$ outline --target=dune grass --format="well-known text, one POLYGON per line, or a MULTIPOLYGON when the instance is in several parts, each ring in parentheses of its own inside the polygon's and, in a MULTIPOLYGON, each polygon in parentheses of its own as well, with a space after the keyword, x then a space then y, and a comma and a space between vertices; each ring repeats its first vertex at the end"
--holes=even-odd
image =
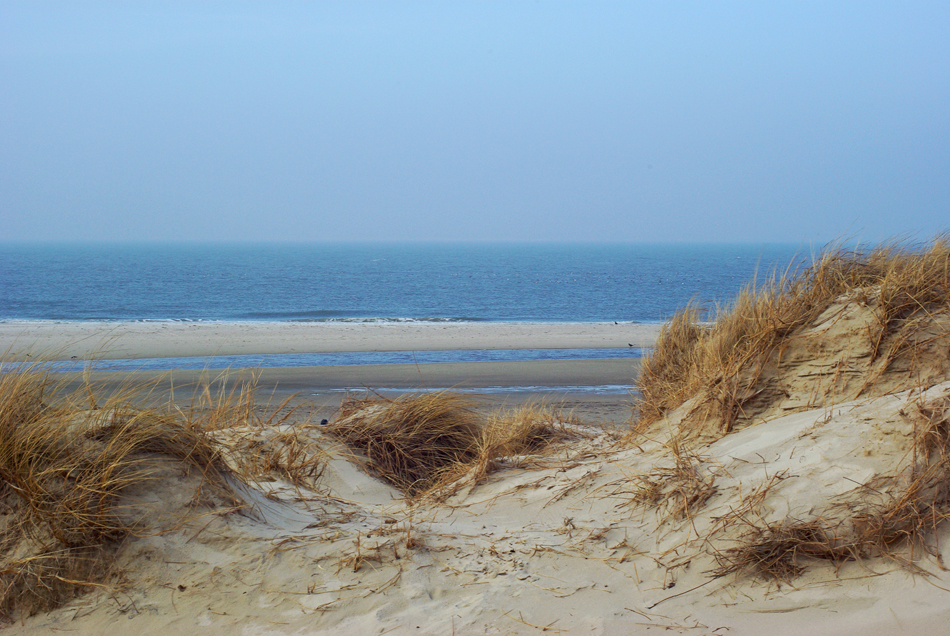
POLYGON ((939 529, 950 516, 950 400, 945 393, 929 399, 922 392, 900 415, 912 420, 913 427, 909 447, 897 460, 893 473, 882 473, 843 496, 820 515, 806 519, 789 518, 767 523, 758 512, 768 490, 786 475, 781 472, 742 499, 729 515, 719 519, 709 536, 716 535, 733 525, 742 528, 730 547, 716 552, 718 566, 712 573, 716 575, 749 573, 768 580, 788 582, 803 571, 809 561, 832 562, 836 568, 847 562, 873 557, 885 558, 916 574, 929 574, 915 563, 924 554, 933 555, 943 570, 939 529))
MULTIPOLYGON (((882 496, 881 492, 865 493, 865 500, 850 502, 850 515, 834 520, 818 518, 805 521, 787 520, 769 524, 758 522, 751 523, 736 541, 734 546, 716 553, 718 567, 712 571, 715 576, 749 573, 764 579, 787 582, 804 571, 807 561, 831 561, 837 569, 845 562, 874 557, 886 558, 915 573, 925 575, 929 574, 915 565, 916 557, 928 552, 941 560, 940 552, 936 545, 938 527, 950 517, 950 500, 946 490, 950 469, 945 461, 927 466, 922 472, 912 475, 909 482, 882 496)), ((885 481, 899 481, 894 478, 885 481)))
POLYGON ((376 399, 347 401, 341 408, 342 417, 328 426, 327 431, 351 447, 364 453, 368 468, 411 498, 419 498, 428 495, 443 498, 456 491, 462 483, 477 483, 499 467, 499 459, 543 452, 549 445, 578 436, 563 425, 561 413, 538 403, 485 416, 477 410, 478 402, 472 397, 450 392, 436 392, 417 395, 407 394, 394 400, 376 399))
POLYGON ((690 520, 716 493, 715 477, 701 470, 702 459, 691 451, 685 448, 674 439, 665 447, 673 461, 668 465, 655 467, 650 473, 632 476, 632 504, 652 507, 660 516, 660 524, 670 521, 690 520))
POLYGON ((328 426, 326 431, 351 447, 364 453, 369 467, 383 479, 410 496, 418 495, 435 485, 445 474, 460 464, 470 463, 477 457, 480 426, 474 400, 466 396, 445 392, 403 395, 395 400, 349 400, 340 407, 343 417, 328 426))
POLYGON ((751 283, 730 304, 718 309, 711 324, 700 323, 701 311, 694 304, 679 312, 662 328, 651 356, 643 361, 637 382, 641 397, 634 409, 641 432, 687 401, 693 398, 695 415, 689 423, 696 429, 713 429, 717 435, 730 432, 740 417, 749 421, 750 402, 757 394, 757 382, 766 367, 778 365, 790 338, 808 328, 834 303, 845 297, 872 309, 875 319, 864 336, 871 347, 871 360, 876 363, 863 380, 861 391, 873 386, 897 358, 906 357, 907 366, 913 367, 916 339, 923 323, 950 314, 950 239, 942 234, 927 245, 892 243, 866 250, 831 248, 820 254, 810 267, 773 276, 763 284, 751 283))
POLYGON ((191 392, 191 397, 185 410, 179 410, 191 427, 210 433, 223 449, 232 470, 245 482, 257 482, 263 479, 285 479, 296 487, 314 488, 326 465, 327 455, 315 438, 316 427, 309 417, 301 414, 302 402, 293 407, 289 406, 297 394, 290 395, 275 405, 269 402, 263 405, 259 404, 257 394, 259 373, 237 374, 225 369, 214 377, 205 374, 195 385, 179 387, 179 392, 191 392), (293 419, 293 426, 284 426, 293 419))
POLYGON ((229 461, 244 482, 259 482, 265 479, 284 479, 296 488, 304 487, 314 490, 326 467, 327 454, 316 438, 316 426, 309 422, 303 421, 283 431, 279 425, 262 424, 261 428, 241 431, 227 441, 229 461))
MULTIPOLYGON (((212 499, 195 493, 194 506, 213 500, 233 510, 243 505, 232 486, 254 475, 247 462, 236 461, 208 433, 225 427, 269 422, 255 415, 252 385, 242 384, 230 392, 215 392, 207 386, 196 393, 189 408, 182 410, 172 403, 162 406, 146 405, 152 386, 129 387, 103 392, 87 381, 80 388, 69 390, 38 367, 9 369, 0 369, 0 571, 0 614, 9 619, 52 609, 87 590, 105 586, 114 574, 115 555, 125 539, 158 526, 171 527, 181 522, 179 511, 153 510, 144 514, 127 501, 126 494, 149 486, 156 479, 155 460, 160 457, 180 467, 182 472, 200 476, 201 489, 211 489, 212 499), (229 458, 242 475, 229 468, 229 458)), ((290 452, 286 458, 295 470, 302 470, 299 453, 290 452)), ((277 469, 287 462, 272 459, 266 468, 277 469)))
POLYGON ((542 403, 528 403, 517 408, 500 410, 489 414, 478 441, 478 454, 471 469, 467 466, 462 468, 469 472, 470 479, 475 483, 481 482, 489 475, 502 467, 521 466, 537 460, 552 448, 583 436, 579 430, 566 424, 571 418, 556 408, 542 403))
MULTIPOLYGON (((638 381, 641 397, 635 406, 636 428, 626 439, 632 442, 658 432, 668 437, 667 446, 676 461, 671 471, 637 478, 634 491, 636 502, 658 507, 671 500, 664 489, 677 482, 672 473, 691 477, 679 459, 697 446, 768 417, 909 389, 921 391, 950 378, 950 241, 945 234, 926 244, 896 242, 868 249, 828 248, 809 267, 773 276, 763 284, 751 283, 729 304, 716 310, 712 321, 704 324, 699 306, 689 305, 662 328, 652 355, 643 361, 638 381)), ((915 571, 915 554, 922 550, 939 555, 933 543, 939 525, 950 516, 950 406, 944 402, 932 404, 917 403, 913 436, 900 469, 858 489, 849 500, 832 504, 825 517, 766 522, 756 512, 773 480, 749 496, 714 525, 707 540, 729 535, 732 547, 717 549, 715 575, 749 572, 771 580, 788 581, 802 571, 809 559, 840 564, 872 556, 889 558, 915 571)), ((704 504, 709 490, 699 489, 703 496, 673 498, 688 515, 704 504)))

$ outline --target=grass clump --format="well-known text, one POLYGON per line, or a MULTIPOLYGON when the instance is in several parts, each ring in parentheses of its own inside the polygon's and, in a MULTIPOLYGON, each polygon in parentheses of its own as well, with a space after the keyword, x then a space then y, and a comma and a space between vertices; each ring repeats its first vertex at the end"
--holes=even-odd
POLYGON ((799 561, 806 557, 829 560, 839 563, 852 556, 847 547, 839 545, 835 537, 818 520, 814 521, 793 523, 785 522, 760 528, 756 526, 743 538, 740 545, 718 554, 719 566, 712 573, 715 577, 748 571, 764 579, 789 582, 805 570, 799 561))
POLYGON ((717 575, 748 572, 765 579, 787 581, 804 571, 803 559, 831 561, 838 567, 844 562, 871 557, 888 558, 916 573, 927 574, 915 564, 916 557, 928 552, 942 562, 936 540, 939 527, 950 515, 950 399, 944 397, 927 403, 918 403, 911 451, 908 455, 908 464, 895 474, 878 476, 846 496, 821 515, 807 520, 788 519, 768 523, 755 511, 764 499, 765 491, 785 475, 778 474, 730 516, 728 522, 745 524, 746 530, 736 540, 736 545, 717 554, 719 565, 717 575))
POLYGON ((243 481, 256 481, 262 479, 284 479, 297 488, 304 487, 311 489, 315 488, 326 467, 327 454, 315 439, 316 427, 308 422, 292 427, 269 426, 264 428, 241 431, 232 437, 229 444, 230 449, 229 458, 243 481))
POLYGON ((440 498, 450 495, 465 483, 477 483, 502 466, 504 459, 509 466, 513 458, 541 453, 553 444, 577 437, 579 433, 564 426, 558 411, 541 405, 530 405, 485 417, 477 409, 477 402, 470 397, 450 392, 437 392, 417 395, 406 394, 396 399, 350 400, 341 405, 342 417, 327 427, 327 432, 365 455, 368 468, 412 498, 430 495, 440 498))
POLYGON ((404 395, 394 400, 350 400, 341 405, 342 418, 328 425, 327 432, 365 455, 369 469, 411 497, 423 493, 460 465, 469 464, 477 458, 481 432, 480 419, 472 398, 447 392, 437 392, 418 395, 404 395))
POLYGON ((702 324, 696 306, 689 306, 662 328, 652 355, 643 362, 637 382, 641 397, 635 408, 641 431, 689 401, 684 425, 693 431, 722 435, 775 409, 784 402, 788 408, 811 408, 820 402, 836 398, 853 399, 862 394, 893 391, 898 374, 905 382, 938 381, 947 374, 946 342, 950 333, 950 240, 943 234, 927 245, 889 244, 866 250, 827 249, 809 267, 770 278, 764 285, 750 284, 731 304, 718 310, 711 324, 702 324), (815 361, 828 363, 817 369, 815 361))
POLYGON ((485 427, 482 437, 483 454, 492 458, 517 456, 541 453, 553 444, 577 438, 580 433, 564 425, 564 417, 557 409, 541 404, 527 404, 518 408, 494 413, 490 417, 485 427))
POLYGON ((655 467, 651 473, 632 477, 632 503, 654 508, 657 512, 662 514, 661 523, 671 519, 675 521, 684 520, 691 520, 694 514, 705 506, 708 501, 717 493, 715 478, 701 468, 702 461, 700 457, 678 446, 674 439, 669 450, 674 460, 671 466, 655 467))
POLYGON ((927 573, 914 565, 915 550, 922 549, 939 557, 936 547, 927 545, 927 538, 935 536, 938 525, 950 516, 947 498, 935 499, 924 491, 934 483, 930 476, 915 480, 906 488, 883 503, 871 504, 864 502, 856 506, 851 517, 836 521, 817 518, 806 522, 786 521, 773 524, 752 524, 735 546, 717 554, 718 566, 714 575, 750 573, 761 578, 787 582, 804 571, 803 559, 830 561, 837 567, 846 562, 876 556, 888 558, 919 574, 927 573))
POLYGON ((191 428, 208 432, 220 446, 225 447, 229 466, 244 482, 258 482, 262 480, 285 479, 295 487, 315 488, 326 467, 327 455, 317 440, 318 429, 308 417, 300 417, 301 404, 288 406, 298 395, 290 395, 275 406, 269 404, 262 406, 257 403, 257 390, 258 373, 235 375, 228 369, 213 378, 204 375, 195 385, 178 387, 179 394, 191 392, 189 407, 182 413, 191 428))
POLYGON ((541 404, 530 403, 514 409, 492 413, 483 428, 479 441, 479 449, 472 476, 476 482, 482 481, 489 474, 502 467, 503 461, 507 466, 516 463, 523 464, 525 456, 536 456, 545 452, 554 446, 581 437, 579 430, 564 425, 564 417, 557 409, 541 404))
MULTIPOLYGON (((127 500, 128 493, 147 487, 156 476, 156 458, 169 459, 184 470, 197 472, 203 483, 231 505, 239 503, 229 486, 232 476, 217 445, 184 413, 131 406, 127 400, 132 394, 120 392, 98 404, 91 385, 66 396, 47 374, 28 369, 0 370, 0 468, 2 511, 0 518, 0 613, 7 619, 53 609, 82 592, 100 586, 113 575, 114 556, 122 541, 140 528, 146 515, 152 523, 156 515, 127 500)), ((173 514, 162 510, 158 517, 173 514)))

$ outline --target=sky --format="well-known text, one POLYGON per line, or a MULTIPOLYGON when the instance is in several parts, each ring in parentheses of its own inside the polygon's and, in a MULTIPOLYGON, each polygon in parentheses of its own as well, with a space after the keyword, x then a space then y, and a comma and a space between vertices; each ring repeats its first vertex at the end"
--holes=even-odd
POLYGON ((0 2, 0 241, 459 241, 802 242, 930 237, 950 227, 950 2, 461 2, 0 2))

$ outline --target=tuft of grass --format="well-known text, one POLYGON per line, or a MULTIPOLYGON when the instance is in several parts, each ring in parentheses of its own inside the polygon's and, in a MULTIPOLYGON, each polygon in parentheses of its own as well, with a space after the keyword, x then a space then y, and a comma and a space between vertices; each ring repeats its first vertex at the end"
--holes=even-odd
POLYGON ((444 499, 466 484, 476 484, 502 466, 502 460, 542 454, 557 443, 578 438, 582 434, 565 426, 560 412, 548 406, 533 404, 483 417, 476 408, 477 403, 471 397, 449 392, 439 392, 417 395, 404 395, 395 400, 350 400, 341 405, 342 418, 328 425, 327 432, 365 455, 368 467, 383 479, 397 487, 411 498, 429 497, 444 499))
POLYGON ((541 403, 530 403, 514 409, 493 413, 486 427, 485 439, 495 445, 497 455, 508 456, 542 453, 556 444, 581 437, 580 431, 567 425, 575 420, 572 415, 563 413, 560 409, 541 403))
POLYGON ((105 587, 97 581, 107 581, 114 573, 114 561, 110 553, 98 546, 47 549, 22 557, 5 559, 0 569, 0 613, 6 621, 12 621, 17 615, 28 616, 57 608, 70 599, 96 587, 105 587))
POLYGON ((807 557, 830 560, 839 563, 853 556, 847 546, 840 546, 835 536, 829 533, 819 520, 808 522, 785 522, 760 528, 756 527, 745 535, 738 546, 717 554, 719 565, 711 574, 719 576, 750 571, 759 577, 788 583, 805 570, 799 560, 807 557))
POLYGON ((349 446, 364 453, 369 467, 383 479, 412 497, 422 494, 460 466, 472 463, 478 456, 481 431, 480 420, 472 398, 449 392, 437 392, 418 395, 405 395, 393 400, 352 400, 341 405, 342 418, 328 425, 326 431, 349 446))
POLYGON ((666 444, 666 449, 673 460, 672 465, 657 467, 650 474, 638 475, 632 478, 633 496, 631 503, 651 507, 663 515, 660 524, 672 519, 677 521, 686 519, 691 521, 694 514, 705 506, 717 491, 714 477, 701 469, 702 458, 681 444, 679 440, 673 439, 666 444))
POLYGON ((557 409, 538 403, 529 403, 518 408, 492 413, 484 427, 480 438, 475 477, 476 481, 480 481, 498 467, 499 460, 516 458, 521 456, 542 454, 554 445, 578 438, 580 433, 564 425, 564 417, 557 409))
POLYGON ((944 398, 927 404, 919 404, 910 465, 896 475, 881 477, 863 487, 850 501, 840 504, 847 514, 835 520, 820 518, 803 521, 784 521, 769 524, 747 518, 764 499, 764 494, 781 475, 777 475, 729 518, 727 522, 747 524, 748 529, 738 540, 738 545, 716 554, 720 566, 713 573, 718 575, 748 572, 763 578, 788 582, 804 570, 801 560, 807 558, 834 562, 836 567, 845 562, 875 556, 888 558, 918 573, 925 573, 914 565, 916 551, 922 550, 941 558, 934 539, 940 525, 950 517, 950 436, 950 399, 944 398))
POLYGON ((927 325, 933 326, 936 318, 950 316, 950 238, 942 234, 926 245, 892 243, 865 250, 825 249, 808 268, 773 276, 762 285, 749 284, 730 305, 719 308, 711 325, 699 323, 700 313, 695 306, 688 306, 662 328, 652 355, 643 361, 637 384, 641 397, 634 409, 641 432, 690 399, 696 401, 688 423, 695 431, 726 434, 739 423, 749 423, 756 413, 783 396, 781 387, 770 386, 765 376, 782 362, 782 355, 792 338, 812 326, 830 306, 843 300, 869 307, 875 317, 865 336, 871 352, 863 383, 851 398, 871 389, 891 368, 900 367, 909 379, 919 371, 918 348, 949 335, 944 321, 922 342, 919 336, 927 325))
MULTIPOLYGON (((49 610, 90 589, 104 586, 114 573, 114 556, 124 540, 144 529, 142 511, 126 496, 150 485, 156 478, 154 461, 158 457, 177 462, 184 472, 198 472, 203 488, 209 488, 230 507, 242 505, 231 486, 238 477, 227 466, 224 449, 207 434, 206 427, 220 428, 226 421, 246 421, 249 402, 246 388, 221 401, 206 392, 207 404, 198 399, 187 412, 170 405, 164 408, 133 405, 135 396, 149 395, 149 387, 128 387, 101 398, 89 382, 70 393, 37 368, 0 369, 0 506, 5 514, 0 522, 0 614, 7 619, 49 610)), ((146 519, 152 525, 173 527, 179 523, 175 511, 157 510, 146 519)))
POLYGON ((268 427, 255 431, 242 431, 230 445, 230 458, 243 481, 253 481, 267 477, 276 477, 285 479, 295 487, 315 488, 326 467, 327 455, 323 449, 310 434, 316 429, 312 424, 304 423, 284 431, 276 427, 268 427))
POLYGON ((296 487, 314 488, 325 468, 327 455, 311 434, 317 431, 309 417, 301 418, 298 414, 302 404, 292 407, 288 406, 297 394, 290 395, 274 406, 269 403, 262 406, 257 403, 257 373, 235 374, 230 370, 225 370, 213 377, 204 374, 195 385, 178 386, 178 393, 192 394, 186 410, 176 410, 191 428, 210 433, 218 444, 224 447, 231 468, 243 482, 253 482, 265 478, 284 478, 296 487), (296 419, 292 427, 285 426, 292 418, 296 419))
POLYGON ((686 398, 693 385, 693 374, 696 373, 698 345, 707 334, 707 329, 700 324, 700 309, 691 304, 672 317, 670 321, 661 326, 652 354, 643 360, 639 374, 638 388, 642 397, 635 406, 641 423, 652 423, 662 418, 667 412, 680 405, 686 398))
POLYGON ((256 390, 258 375, 253 372, 248 376, 233 373, 229 368, 212 377, 206 373, 192 386, 179 387, 179 391, 191 392, 191 397, 187 409, 179 412, 187 419, 191 427, 208 432, 243 426, 260 427, 281 423, 286 417, 274 422, 275 415, 293 398, 288 398, 278 406, 266 420, 262 418, 256 403, 256 390))
POLYGON ((922 490, 923 479, 915 482, 885 503, 876 505, 864 504, 858 506, 851 517, 833 522, 820 518, 807 521, 784 521, 773 524, 752 524, 735 546, 717 554, 718 568, 712 572, 716 575, 749 572, 761 578, 789 582, 805 570, 802 559, 830 561, 837 567, 845 562, 876 556, 888 558, 918 573, 926 573, 914 565, 915 550, 921 547, 939 557, 935 547, 927 547, 926 538, 934 535, 938 525, 950 516, 946 501, 936 501, 922 490), (909 548, 909 556, 904 555, 909 548))

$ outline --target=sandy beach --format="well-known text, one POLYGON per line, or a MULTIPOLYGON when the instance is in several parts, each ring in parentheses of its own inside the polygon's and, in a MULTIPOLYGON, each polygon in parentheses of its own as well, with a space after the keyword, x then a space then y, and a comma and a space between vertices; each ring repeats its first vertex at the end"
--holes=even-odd
MULTIPOLYGON (((0 322, 0 346, 5 360, 132 359, 220 355, 467 349, 537 349, 650 347, 654 341, 659 325, 599 323, 117 323, 94 323, 0 322)), ((631 394, 622 388, 633 385, 639 363, 638 359, 611 359, 405 364, 385 364, 253 369, 259 395, 272 402, 296 393, 294 404, 309 402, 317 419, 332 418, 343 398, 370 390, 391 396, 407 391, 454 389, 479 393, 486 408, 512 406, 534 402, 556 404, 580 418, 618 425, 629 421, 631 394), (597 394, 596 387, 610 387, 609 395, 597 394)), ((223 373, 178 370, 171 373, 142 371, 92 373, 92 380, 106 391, 130 384, 158 383, 162 393, 174 384, 179 399, 186 395, 188 387, 223 373)), ((251 376, 236 369, 227 372, 233 381, 251 376)))
POLYGON ((950 636, 950 2, 84 2, 6 1, 0 11, 0 636, 950 636))
POLYGON ((523 390, 546 388, 556 391, 587 390, 594 387, 631 386, 640 362, 636 359, 593 359, 589 360, 560 360, 380 365, 350 365, 311 367, 284 367, 247 370, 176 371, 94 372, 93 377, 99 381, 111 384, 128 382, 145 383, 161 380, 165 384, 189 385, 210 377, 229 376, 234 378, 249 377, 252 373, 257 379, 258 390, 263 393, 320 392, 346 390, 357 391, 362 389, 429 390, 455 389, 493 392, 508 388, 523 390))
POLYGON ((238 322, 73 322, 61 323, 49 322, 10 321, 0 323, 0 350, 5 360, 127 359, 223 355, 442 350, 616 348, 652 346, 660 325, 621 323, 344 323, 238 322))

